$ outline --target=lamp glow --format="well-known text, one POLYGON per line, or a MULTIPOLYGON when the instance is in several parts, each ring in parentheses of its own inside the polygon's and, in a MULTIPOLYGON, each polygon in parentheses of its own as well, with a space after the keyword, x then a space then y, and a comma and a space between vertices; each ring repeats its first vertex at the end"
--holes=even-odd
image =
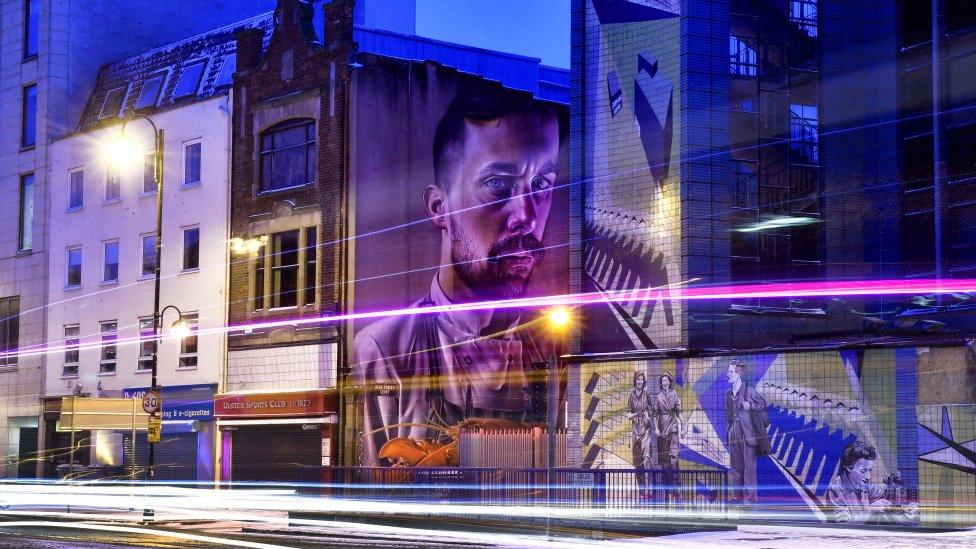
POLYGON ((135 142, 124 134, 122 134, 106 142, 103 147, 103 156, 108 164, 114 168, 120 170, 128 168, 134 165, 141 156, 135 142))
POLYGON ((548 311, 546 316, 550 326, 555 329, 562 330, 568 327, 572 319, 571 313, 568 307, 560 306, 552 308, 548 311))
POLYGON ((175 339, 181 340, 190 335, 190 327, 181 317, 171 325, 169 332, 169 336, 175 339))

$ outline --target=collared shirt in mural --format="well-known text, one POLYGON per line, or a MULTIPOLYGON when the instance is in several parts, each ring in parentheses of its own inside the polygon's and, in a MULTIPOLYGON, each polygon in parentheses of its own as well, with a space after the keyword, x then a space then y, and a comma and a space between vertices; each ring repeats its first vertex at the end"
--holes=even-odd
POLYGON ((627 406, 627 412, 635 415, 631 418, 632 424, 632 436, 634 440, 639 438, 645 436, 650 428, 650 422, 653 411, 653 405, 649 391, 645 388, 639 389, 635 388, 630 395, 627 406))
POLYGON ((654 400, 654 413, 656 417, 658 432, 662 435, 666 435, 678 433, 680 429, 681 399, 675 390, 670 389, 658 392, 654 400))
MULTIPOLYGON (((365 387, 363 429, 364 434, 362 464, 367 465, 384 465, 378 458, 379 451, 387 441, 399 437, 417 440, 438 438, 442 431, 428 427, 437 425, 450 427, 467 418, 497 418, 524 421, 531 406, 525 370, 529 365, 545 361, 545 355, 530 335, 518 329, 519 321, 516 316, 503 323, 494 322, 499 311, 450 311, 432 315, 410 315, 384 318, 365 327, 357 334, 353 349, 357 380, 365 387), (503 325, 500 333, 490 327, 499 324, 503 325)), ((416 308, 450 304, 435 276, 432 282, 430 294, 412 306, 416 308)))
POLYGON ((883 485, 871 483, 861 486, 856 485, 850 481, 847 474, 843 472, 831 481, 825 496, 829 509, 831 521, 835 522, 859 525, 870 524, 913 524, 917 522, 915 513, 907 507, 896 507, 885 499, 885 489, 883 485))

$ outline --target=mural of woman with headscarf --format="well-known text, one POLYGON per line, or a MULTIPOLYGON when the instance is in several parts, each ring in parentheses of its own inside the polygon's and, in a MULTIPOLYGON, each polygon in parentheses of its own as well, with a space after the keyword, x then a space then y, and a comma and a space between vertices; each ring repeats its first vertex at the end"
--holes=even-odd
POLYGON ((656 394, 653 404, 653 412, 656 417, 655 426, 655 433, 657 437, 659 462, 664 471, 664 480, 666 487, 666 497, 673 496, 675 500, 680 499, 679 453, 680 449, 680 434, 682 430, 681 411, 681 400, 674 387, 673 377, 668 373, 664 373, 659 378, 660 391, 656 394))
POLYGON ((632 421, 632 456, 639 493, 639 497, 644 498, 650 497, 650 474, 644 471, 652 467, 650 427, 653 411, 653 403, 649 391, 646 386, 646 373, 638 371, 633 374, 633 389, 628 399, 626 417, 632 421))

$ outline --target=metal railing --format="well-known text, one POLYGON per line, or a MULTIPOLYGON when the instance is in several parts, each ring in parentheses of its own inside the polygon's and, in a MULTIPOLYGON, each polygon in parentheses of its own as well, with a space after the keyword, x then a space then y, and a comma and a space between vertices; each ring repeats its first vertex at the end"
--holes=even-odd
POLYGON ((669 472, 659 469, 641 470, 646 479, 643 489, 638 484, 637 471, 630 469, 549 469, 460 468, 303 467, 300 472, 300 494, 345 498, 357 498, 384 501, 460 503, 487 505, 549 506, 583 508, 648 508, 665 506, 670 508, 705 511, 724 511, 727 499, 728 476, 726 470, 681 470, 676 473, 679 479, 677 485, 668 484, 669 472))

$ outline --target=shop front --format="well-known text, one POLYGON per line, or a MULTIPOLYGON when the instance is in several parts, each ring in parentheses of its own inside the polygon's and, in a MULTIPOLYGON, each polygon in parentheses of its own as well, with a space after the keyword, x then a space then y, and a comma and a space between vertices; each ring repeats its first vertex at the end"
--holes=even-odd
POLYGON ((220 479, 224 481, 245 482, 299 482, 301 467, 331 466, 336 447, 338 398, 336 390, 311 389, 276 392, 221 393, 214 398, 215 414, 220 434, 220 479))
MULTIPOLYGON (((162 399, 162 426, 161 439, 154 449, 154 464, 156 479, 161 481, 210 482, 214 481, 215 445, 215 430, 213 426, 215 384, 198 384, 160 387, 162 399)), ((136 467, 144 467, 148 462, 148 445, 145 432, 137 432, 134 450, 136 467)), ((131 433, 123 433, 123 462, 128 468, 133 461, 131 433)), ((123 397, 141 399, 149 389, 147 386, 123 389, 123 397)))

